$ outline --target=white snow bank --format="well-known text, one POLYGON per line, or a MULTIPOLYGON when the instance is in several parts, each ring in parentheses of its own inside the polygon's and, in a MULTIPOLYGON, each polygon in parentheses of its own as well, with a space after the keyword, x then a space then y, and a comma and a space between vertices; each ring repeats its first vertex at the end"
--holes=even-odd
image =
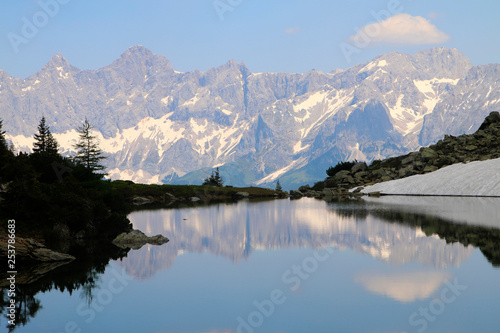
POLYGON ((380 192, 381 194, 404 195, 451 195, 474 196, 496 196, 500 197, 500 158, 490 160, 456 164, 442 168, 434 172, 422 175, 417 175, 405 178, 381 183, 365 187, 361 193, 380 192))

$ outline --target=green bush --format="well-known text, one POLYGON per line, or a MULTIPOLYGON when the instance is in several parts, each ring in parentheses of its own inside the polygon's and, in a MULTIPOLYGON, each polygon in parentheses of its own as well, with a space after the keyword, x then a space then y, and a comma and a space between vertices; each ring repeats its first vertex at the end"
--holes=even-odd
POLYGON ((356 160, 349 162, 338 162, 336 166, 334 167, 329 167, 326 171, 327 175, 330 177, 332 177, 337 173, 343 170, 351 170, 354 165, 359 162, 356 160))

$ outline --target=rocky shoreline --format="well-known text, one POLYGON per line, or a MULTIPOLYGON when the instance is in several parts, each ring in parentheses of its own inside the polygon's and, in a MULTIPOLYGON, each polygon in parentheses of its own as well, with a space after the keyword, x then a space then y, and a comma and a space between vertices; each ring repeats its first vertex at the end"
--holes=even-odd
POLYGON ((253 187, 247 188, 237 188, 230 186, 223 187, 207 186, 185 185, 148 185, 138 184, 128 181, 115 181, 116 185, 126 196, 129 203, 136 207, 150 204, 163 205, 169 207, 174 204, 178 204, 183 203, 187 204, 206 203, 222 201, 235 201, 243 199, 272 199, 282 197, 286 197, 288 193, 269 189, 253 187))

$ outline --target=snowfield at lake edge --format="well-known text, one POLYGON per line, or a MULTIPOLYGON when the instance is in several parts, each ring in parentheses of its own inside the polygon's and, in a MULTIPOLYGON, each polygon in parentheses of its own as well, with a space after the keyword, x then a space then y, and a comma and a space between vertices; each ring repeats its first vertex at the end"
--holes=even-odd
POLYGON ((500 197, 500 158, 489 160, 455 164, 445 167, 433 172, 421 175, 416 175, 401 179, 389 181, 365 187, 361 192, 365 194, 376 192, 383 194, 394 195, 436 195, 477 196, 493 196, 500 197))

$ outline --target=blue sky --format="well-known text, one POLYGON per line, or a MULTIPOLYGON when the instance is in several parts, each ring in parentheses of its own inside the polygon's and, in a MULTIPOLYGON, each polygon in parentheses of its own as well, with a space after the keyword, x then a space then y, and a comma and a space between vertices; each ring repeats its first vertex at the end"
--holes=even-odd
POLYGON ((82 69, 96 69, 108 65, 130 46, 141 44, 153 51, 169 58, 175 69, 180 71, 203 70, 226 63, 230 59, 243 60, 252 72, 306 72, 312 69, 328 72, 336 68, 346 68, 358 63, 366 62, 378 55, 391 51, 411 53, 435 46, 443 46, 456 48, 470 58, 475 65, 500 62, 500 5, 499 1, 423 0, 365 0, 343 1, 320 0, 74 0, 0 0, 0 67, 12 76, 24 78, 38 71, 55 53, 62 53, 72 65, 82 69))

